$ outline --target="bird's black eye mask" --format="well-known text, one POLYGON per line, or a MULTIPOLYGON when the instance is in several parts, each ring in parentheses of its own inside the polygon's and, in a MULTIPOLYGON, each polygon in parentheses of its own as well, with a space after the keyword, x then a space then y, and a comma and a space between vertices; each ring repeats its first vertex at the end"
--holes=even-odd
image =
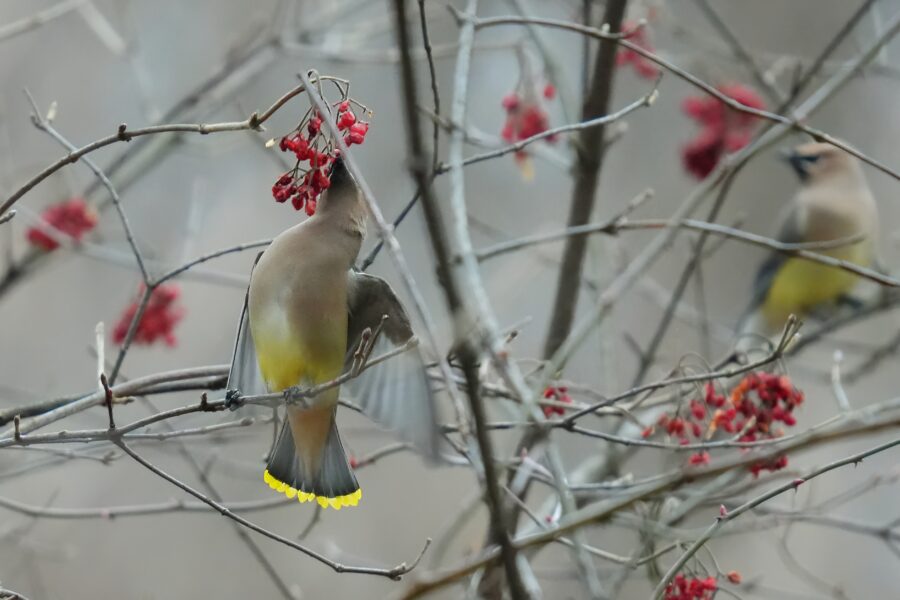
POLYGON ((821 155, 817 154, 805 155, 794 152, 786 153, 786 158, 800 179, 804 181, 809 178, 809 167, 820 159, 821 155))

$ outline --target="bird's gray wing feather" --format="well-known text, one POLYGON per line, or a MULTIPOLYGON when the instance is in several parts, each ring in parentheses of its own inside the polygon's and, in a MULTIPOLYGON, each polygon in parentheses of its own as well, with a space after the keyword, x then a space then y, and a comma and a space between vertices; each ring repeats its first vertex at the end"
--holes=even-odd
MULTIPOLYGON (((358 404, 365 414, 386 427, 395 431, 405 440, 431 458, 437 458, 439 451, 439 435, 434 394, 429 382, 424 361, 418 347, 413 347, 369 368, 342 386, 342 391, 352 401, 358 404)), ((350 369, 364 331, 368 328, 375 331, 386 314, 381 331, 369 359, 374 359, 409 342, 414 336, 407 314, 389 284, 381 278, 352 270, 348 276, 348 335, 345 371, 350 369)))
MULTIPOLYGON (((268 392, 267 388, 259 368, 254 344, 249 325, 248 311, 249 291, 249 286, 241 310, 239 323, 227 385, 227 390, 236 390, 243 395, 251 395, 264 394, 268 392)), ((254 263, 254 268, 262 255, 260 252, 254 263)))
MULTIPOLYGON (((785 253, 773 251, 765 261, 760 266, 754 278, 750 304, 744 315, 744 319, 763 304, 775 277, 783 265, 789 258, 785 253)), ((798 206, 794 203, 782 219, 782 224, 775 239, 780 242, 791 244, 804 242, 803 227, 804 229, 803 218, 798 206)))

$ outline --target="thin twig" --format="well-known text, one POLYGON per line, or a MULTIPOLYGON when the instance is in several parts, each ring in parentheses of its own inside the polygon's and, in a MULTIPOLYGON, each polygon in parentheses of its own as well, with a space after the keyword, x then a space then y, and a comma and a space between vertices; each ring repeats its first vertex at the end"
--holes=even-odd
MULTIPOLYGON (((119 217, 129 245, 131 249, 145 285, 151 285, 151 279, 146 267, 144 259, 134 238, 133 232, 126 214, 123 208, 118 194, 112 183, 106 175, 93 160, 84 155, 81 159, 101 182, 108 192, 119 217)), ((50 120, 43 116, 30 92, 26 88, 25 93, 33 109, 31 119, 35 127, 47 133, 70 152, 75 152, 78 148, 70 142, 52 126, 50 120)))
POLYGON ((235 513, 225 505, 215 501, 154 465, 135 452, 120 438, 114 438, 116 445, 137 462, 147 469, 214 509, 222 515, 259 534, 297 550, 329 567, 338 573, 354 573, 381 576, 394 580, 399 580, 405 574, 414 569, 432 541, 427 539, 422 550, 415 560, 409 566, 405 562, 390 568, 382 568, 347 565, 333 560, 322 554, 296 542, 264 528, 235 513))
MULTIPOLYGON (((656 85, 652 90, 648 93, 615 112, 576 123, 564 125, 549 129, 500 148, 473 156, 467 158, 462 161, 462 166, 466 166, 519 151, 537 141, 575 131, 581 131, 592 128, 604 126, 619 120, 641 108, 651 106, 658 97, 658 91, 656 85)), ((436 170, 436 174, 442 174, 450 171, 450 165, 442 164, 436 170)))
POLYGON ((53 20, 63 16, 87 3, 88 0, 63 0, 49 8, 25 18, 5 24, 0 29, 0 42, 4 41, 26 32, 36 29, 53 20))
MULTIPOLYGON (((444 290, 446 302, 455 326, 456 352, 463 366, 472 417, 481 458, 486 501, 491 514, 490 527, 502 550, 503 561, 511 596, 516 600, 523 600, 529 597, 507 530, 508 526, 494 466, 492 443, 485 425, 485 409, 480 396, 476 349, 467 337, 469 326, 468 313, 455 276, 451 269, 451 256, 445 227, 428 181, 420 128, 415 109, 417 105, 415 76, 408 50, 411 46, 405 18, 405 0, 395 0, 394 8, 398 41, 402 54, 401 67, 410 168, 422 196, 422 202, 432 246, 436 256, 440 282, 444 290)), ((460 125, 465 109, 469 66, 474 38, 474 27, 465 24, 460 30, 453 99, 451 109, 451 119, 460 125)), ((458 165, 461 160, 461 132, 451 132, 449 159, 453 167, 450 176, 455 196, 461 192, 458 165)), ((466 8, 467 14, 474 16, 477 9, 477 0, 468 0, 466 8)))
MULTIPOLYGON (((827 143, 841 149, 889 176, 895 179, 900 179, 900 173, 843 141, 828 134, 822 130, 805 125, 801 120, 802 116, 792 118, 742 104, 694 75, 653 53, 613 33, 571 22, 552 19, 508 16, 478 19, 474 22, 477 29, 503 25, 533 24, 570 31, 618 44, 654 63, 692 85, 715 97, 734 110, 758 117, 809 135, 818 141, 827 143)), ((886 40, 893 37, 900 29, 900 12, 886 26, 878 40, 886 40)), ((875 55, 883 45, 881 42, 873 51, 875 55)))
POLYGON ((802 477, 781 485, 748 501, 742 505, 732 510, 723 512, 715 521, 682 555, 670 568, 656 587, 653 593, 653 598, 661 599, 669 583, 695 553, 716 534, 719 529, 742 514, 771 499, 788 491, 795 490, 801 485, 818 476, 846 465, 858 465, 866 458, 900 445, 899 438, 812 470, 802 477))
POLYGON ((262 113, 255 112, 243 121, 206 124, 171 124, 157 125, 131 130, 124 124, 119 125, 116 133, 97 140, 74 150, 48 166, 11 194, 0 206, 0 215, 4 214, 24 195, 49 176, 65 166, 76 162, 84 155, 110 145, 121 142, 127 142, 139 137, 169 132, 196 133, 203 135, 230 131, 261 130, 263 124, 291 99, 304 91, 304 86, 300 85, 287 92, 262 113))

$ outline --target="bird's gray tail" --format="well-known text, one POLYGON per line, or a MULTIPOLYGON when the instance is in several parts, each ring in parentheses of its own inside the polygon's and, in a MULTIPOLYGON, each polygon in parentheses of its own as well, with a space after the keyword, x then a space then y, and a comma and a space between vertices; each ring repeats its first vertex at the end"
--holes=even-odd
POLYGON ((286 417, 272 450, 264 476, 265 482, 273 489, 283 493, 289 498, 297 498, 301 503, 314 500, 324 508, 331 507, 337 510, 345 506, 356 506, 361 498, 361 491, 343 448, 332 411, 329 427, 323 444, 295 444, 294 435, 290 422, 291 416, 286 417), (320 456, 300 456, 316 446, 320 456))

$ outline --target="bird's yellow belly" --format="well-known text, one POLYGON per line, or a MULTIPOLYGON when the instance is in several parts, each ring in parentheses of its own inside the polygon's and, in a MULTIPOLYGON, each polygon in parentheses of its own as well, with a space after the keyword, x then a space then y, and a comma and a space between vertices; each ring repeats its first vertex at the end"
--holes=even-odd
MULTIPOLYGON (((329 381, 340 375, 343 367, 346 342, 346 319, 335 318, 325 315, 318 319, 311 319, 308 326, 299 331, 274 310, 268 311, 270 318, 263 320, 251 319, 251 325, 260 371, 270 391, 280 391, 295 385, 314 385, 329 381)), ((320 399, 337 399, 336 388, 333 393, 323 393, 320 399)))
MULTIPOLYGON (((835 301, 842 295, 850 291, 859 280, 858 276, 847 271, 820 263, 791 257, 781 267, 774 279, 764 302, 763 313, 770 326, 777 328, 782 326, 790 314, 801 316, 820 305, 835 301)), ((848 247, 822 252, 823 254, 864 266, 868 266, 871 262, 870 243, 860 243, 848 247)))

